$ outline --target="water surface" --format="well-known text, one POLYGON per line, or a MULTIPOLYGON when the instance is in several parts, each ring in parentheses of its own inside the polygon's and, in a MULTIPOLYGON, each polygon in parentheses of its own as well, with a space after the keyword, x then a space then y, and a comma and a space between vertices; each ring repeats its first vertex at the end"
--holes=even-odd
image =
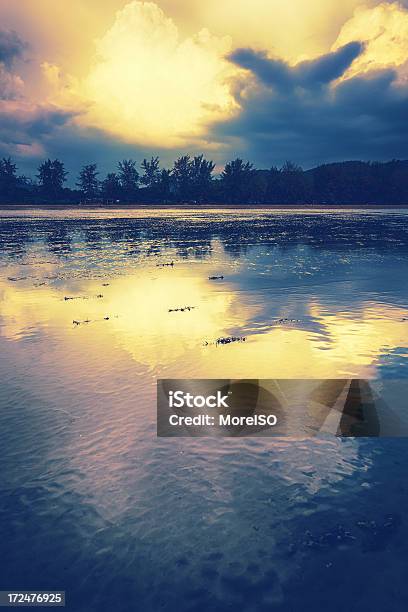
MULTIPOLYGON (((408 213, 399 211, 152 211, 52 211, 0 212, 0 432, 2 475, 0 496, 2 589, 66 589, 68 610, 82 611, 129 610, 302 610, 307 608, 337 610, 405 610, 408 592, 403 570, 407 553, 406 534, 405 440, 276 439, 157 439, 155 431, 155 384, 157 378, 370 378, 381 384, 394 379, 408 379, 408 213), (246 336, 246 342, 217 347, 216 339, 228 335, 246 336), (168 312, 189 305, 191 310, 168 312)), ((395 406, 403 417, 406 398, 395 396, 395 406)))

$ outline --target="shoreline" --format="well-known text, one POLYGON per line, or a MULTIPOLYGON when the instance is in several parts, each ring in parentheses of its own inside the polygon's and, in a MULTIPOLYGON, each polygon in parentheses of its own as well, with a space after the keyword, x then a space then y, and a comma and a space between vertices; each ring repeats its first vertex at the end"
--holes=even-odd
POLYGON ((301 209, 320 210, 330 210, 335 209, 354 210, 399 209, 403 210, 408 209, 408 204, 316 204, 261 204, 257 205, 243 204, 175 204, 122 204, 108 205, 81 206, 73 204, 0 204, 0 211, 47 210, 51 210, 56 211, 61 210, 106 212, 120 210, 193 210, 198 212, 204 210, 234 210, 239 209, 251 211, 252 210, 297 210, 301 209))

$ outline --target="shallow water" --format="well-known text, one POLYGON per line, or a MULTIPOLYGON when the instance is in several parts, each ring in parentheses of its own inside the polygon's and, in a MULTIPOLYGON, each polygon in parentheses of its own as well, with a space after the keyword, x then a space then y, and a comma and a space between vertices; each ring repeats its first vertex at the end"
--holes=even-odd
MULTIPOLYGON (((1 484, 0 515, 1 589, 65 589, 69 611, 137 610, 347 610, 406 610, 408 594, 404 570, 407 554, 406 440, 343 440, 332 438, 305 440, 242 439, 238 440, 156 438, 156 378, 368 378, 383 381, 408 378, 408 213, 399 211, 157 211, 0 212, 0 404, 1 484), (216 338, 229 335, 246 336, 246 342, 217 347, 216 338), (168 311, 191 305, 190 311, 168 311)), ((394 398, 400 414, 406 408, 403 396, 394 398)))

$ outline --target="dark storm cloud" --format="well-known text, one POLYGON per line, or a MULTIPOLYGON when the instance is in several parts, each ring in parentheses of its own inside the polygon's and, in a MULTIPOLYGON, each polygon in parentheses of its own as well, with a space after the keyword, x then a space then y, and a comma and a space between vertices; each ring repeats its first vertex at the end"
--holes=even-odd
POLYGON ((281 60, 271 59, 263 52, 257 52, 251 49, 236 49, 229 57, 230 61, 243 68, 250 70, 263 83, 283 90, 292 89, 297 86, 312 87, 329 83, 335 79, 339 78, 358 56, 364 47, 360 42, 352 42, 333 52, 313 60, 301 62, 294 67, 289 66, 281 60))
POLYGON ((26 48, 26 44, 23 42, 15 31, 11 30, 0 29, 0 62, 4 64, 9 69, 16 58, 21 57, 23 53, 26 48))
POLYGON ((52 137, 71 119, 73 115, 50 106, 30 106, 20 101, 14 102, 0 101, 0 155, 11 155, 19 158, 19 152, 24 152, 28 147, 34 151, 42 151, 47 140, 52 137))
POLYGON ((73 113, 67 112, 49 104, 34 103, 24 97, 24 83, 14 68, 15 60, 22 58, 27 46, 15 31, 0 29, 0 154, 18 157, 20 153, 24 155, 31 152, 40 152, 46 149, 45 142, 63 127, 73 117, 73 113))
POLYGON ((326 84, 342 76, 356 58, 360 55, 363 50, 363 45, 358 42, 352 42, 335 51, 310 61, 306 61, 299 64, 292 70, 295 76, 295 82, 302 86, 309 87, 326 84))
POLYGON ((308 167, 321 162, 345 159, 386 159, 395 157, 408 158, 408 144, 405 136, 408 117, 408 88, 396 83, 397 73, 392 70, 373 72, 336 82, 364 49, 360 42, 353 42, 332 53, 327 54, 311 61, 302 62, 293 67, 280 60, 270 59, 266 54, 247 49, 236 50, 229 59, 237 65, 250 71, 253 76, 237 91, 236 96, 242 110, 235 119, 214 126, 214 137, 220 142, 229 142, 231 149, 261 165, 267 166, 273 163, 281 163, 286 159, 291 159, 308 167))

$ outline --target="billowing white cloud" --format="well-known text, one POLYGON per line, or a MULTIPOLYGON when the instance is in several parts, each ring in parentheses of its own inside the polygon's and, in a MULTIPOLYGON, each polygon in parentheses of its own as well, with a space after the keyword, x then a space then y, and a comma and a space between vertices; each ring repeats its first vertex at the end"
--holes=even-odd
MULTIPOLYGON (((232 38, 234 47, 250 47, 257 50, 263 50, 292 64, 302 59, 311 58, 328 51, 342 24, 346 21, 362 0, 344 0, 340 1, 328 0, 208 0, 198 2, 197 10, 203 22, 215 33, 228 33, 232 38)), ((365 0, 371 4, 376 0, 365 0)))
POLYGON ((374 70, 389 68, 396 68, 402 78, 406 73, 405 65, 408 58, 408 10, 397 2, 391 3, 384 2, 375 7, 362 6, 356 9, 352 18, 347 21, 342 28, 336 41, 332 48, 336 49, 350 42, 357 40, 365 43, 365 50, 352 65, 346 75, 348 77, 374 70))
POLYGON ((63 83, 57 67, 49 64, 44 64, 44 70, 53 86, 60 85, 56 99, 60 104, 69 106, 75 99, 85 112, 77 119, 81 124, 98 128, 130 142, 171 147, 191 142, 205 136, 205 127, 209 120, 225 118, 231 115, 237 106, 230 92, 228 81, 238 70, 223 58, 232 47, 229 37, 216 38, 205 28, 192 37, 181 39, 176 25, 155 3, 132 1, 116 14, 114 23, 97 42, 96 53, 87 76, 76 83, 71 77, 70 84, 63 83))

